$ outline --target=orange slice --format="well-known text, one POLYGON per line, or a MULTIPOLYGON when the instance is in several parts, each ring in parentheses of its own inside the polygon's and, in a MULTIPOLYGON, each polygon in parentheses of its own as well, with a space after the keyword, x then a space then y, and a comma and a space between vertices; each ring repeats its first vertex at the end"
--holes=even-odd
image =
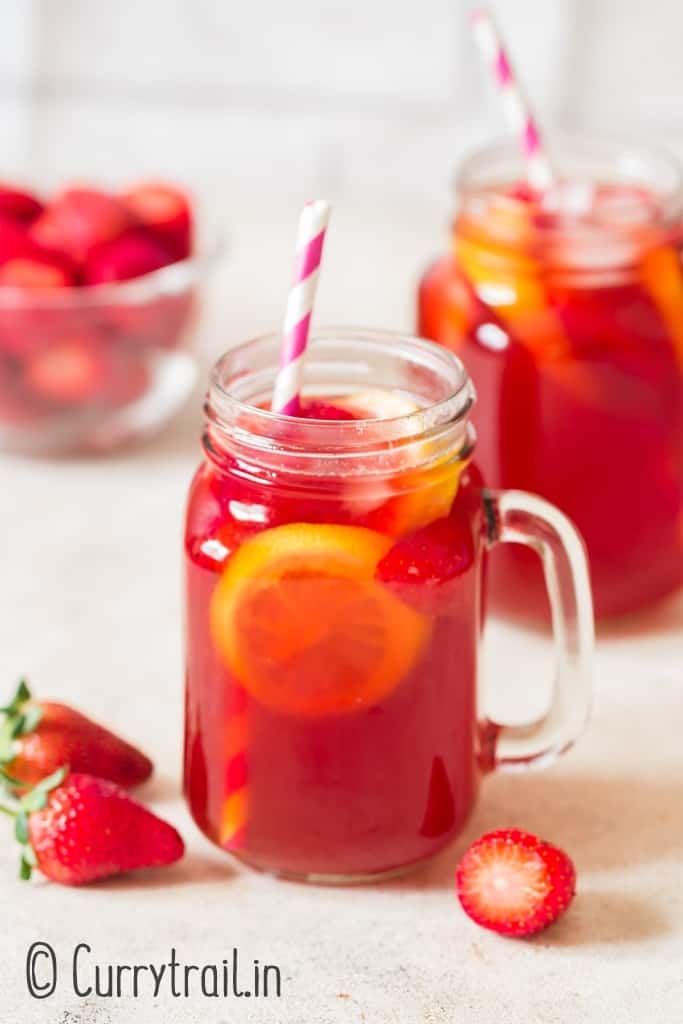
POLYGON ((669 331, 677 360, 683 373, 683 269, 679 252, 673 246, 661 246, 651 250, 642 261, 641 278, 645 287, 656 306, 669 331))
POLYGON ((456 241, 456 259, 483 304, 491 307, 519 342, 529 347, 536 355, 545 359, 561 358, 571 355, 571 345, 554 310, 549 303, 539 265, 527 256, 509 257, 497 262, 494 255, 486 248, 461 238, 456 241))
POLYGON ((428 637, 429 620, 404 604, 374 579, 375 568, 393 542, 387 537, 362 527, 294 523, 270 529, 245 542, 231 558, 214 591, 210 613, 213 642, 227 667, 255 699, 277 711, 300 715, 323 715, 347 712, 375 704, 391 692, 413 667, 428 637))
MULTIPOLYGON (((406 469, 389 480, 379 483, 360 480, 350 480, 347 486, 347 502, 350 509, 366 516, 372 524, 394 537, 414 530, 448 514, 455 499, 461 474, 468 460, 459 461, 448 455, 441 458, 429 469, 406 469)), ((402 394, 379 388, 356 393, 336 403, 354 413, 381 420, 409 415, 420 409, 416 403, 402 394)), ((432 441, 421 444, 422 459, 427 460, 432 450, 432 441)))

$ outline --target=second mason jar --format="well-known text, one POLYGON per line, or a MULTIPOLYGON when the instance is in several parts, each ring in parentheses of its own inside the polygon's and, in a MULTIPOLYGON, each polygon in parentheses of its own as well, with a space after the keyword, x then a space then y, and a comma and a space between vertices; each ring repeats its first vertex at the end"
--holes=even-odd
MULTIPOLYGON (((497 487, 521 487, 543 495, 571 517, 584 535, 590 556, 596 613, 604 617, 636 610, 677 589, 683 582, 683 281, 681 269, 681 174, 673 156, 576 139, 554 149, 557 185, 542 197, 522 183, 525 171, 512 146, 493 146, 466 161, 457 179, 457 209, 450 253, 427 270, 419 290, 418 331, 458 353, 466 362, 479 393, 478 458, 488 483, 497 487)), ((527 550, 507 548, 490 560, 491 602, 500 610, 539 618, 545 602, 539 566, 527 550)))

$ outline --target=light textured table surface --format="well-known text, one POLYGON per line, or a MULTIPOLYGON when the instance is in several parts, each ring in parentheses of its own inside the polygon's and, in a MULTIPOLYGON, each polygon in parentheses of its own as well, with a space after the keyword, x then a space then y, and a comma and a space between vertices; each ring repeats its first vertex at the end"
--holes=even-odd
MULTIPOLYGON (((588 732, 572 753, 545 773, 490 778, 464 835, 427 869, 400 882, 351 890, 301 887, 239 870, 197 833, 179 797, 182 689, 180 607, 180 536, 184 494, 198 454, 199 400, 149 445, 103 460, 0 460, 0 661, 3 697, 19 673, 27 673, 40 693, 75 703, 141 744, 155 759, 158 773, 141 794, 181 829, 189 847, 185 860, 170 870, 77 890, 15 881, 15 852, 9 834, 0 843, 0 1023, 5 1024, 200 1024, 359 1024, 455 1024, 581 1024, 677 1024, 683 999, 683 594, 642 617, 602 631, 596 661, 596 709, 588 732), (466 844, 485 830, 513 824, 539 832, 566 848, 577 864, 580 891, 571 911, 555 928, 531 942, 511 942, 477 928, 461 913, 453 892, 453 867, 466 844), (282 997, 256 1000, 154 997, 79 1000, 71 991, 70 956, 80 940, 92 946, 91 963, 163 963, 175 946, 180 962, 218 963, 237 946, 245 963, 256 958, 282 967, 282 997), (25 980, 26 949, 37 939, 54 945, 61 970, 57 994, 41 1003, 29 998, 25 980)), ((320 296, 319 321, 409 327, 415 270, 438 245, 439 219, 430 211, 387 211, 338 206, 320 296)), ((212 287, 214 319, 205 332, 213 351, 277 324, 287 288, 296 210, 235 205, 230 217, 233 243, 230 259, 212 287)), ((486 676, 495 705, 512 716, 541 699, 548 654, 545 638, 492 622, 487 637, 486 676)))

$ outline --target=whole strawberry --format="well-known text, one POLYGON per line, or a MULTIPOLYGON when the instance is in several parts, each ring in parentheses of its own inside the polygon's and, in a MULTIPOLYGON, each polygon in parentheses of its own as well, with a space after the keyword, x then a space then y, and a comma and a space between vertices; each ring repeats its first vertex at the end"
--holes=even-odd
POLYGON ((79 885, 137 869, 169 865, 181 858, 184 852, 183 840, 174 828, 141 805, 114 783, 85 774, 68 772, 63 767, 44 780, 20 800, 14 812, 16 837, 22 845, 21 877, 27 879, 35 866, 50 880, 65 885, 79 885))
POLYGON ((124 787, 131 787, 146 781, 153 769, 152 762, 138 749, 69 706, 58 703, 33 700, 26 682, 22 680, 10 704, 0 710, 4 717, 0 730, 0 768, 19 787, 34 785, 66 763, 73 772, 84 772, 113 781, 124 787))
POLYGON ((469 848, 458 865, 456 879, 458 896, 465 912, 478 924, 506 936, 526 937, 543 930, 566 911, 575 894, 575 869, 568 855, 553 845, 529 833, 514 829, 496 831, 484 835, 469 848))

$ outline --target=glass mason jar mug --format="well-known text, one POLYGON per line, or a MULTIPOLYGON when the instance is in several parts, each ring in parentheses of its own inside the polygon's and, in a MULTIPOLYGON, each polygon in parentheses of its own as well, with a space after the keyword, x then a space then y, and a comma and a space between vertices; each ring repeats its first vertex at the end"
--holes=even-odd
MULTIPOLYGON (((428 270, 419 286, 419 332, 458 353, 468 365, 481 399, 477 422, 479 462, 490 486, 527 488, 558 505, 578 525, 589 551, 596 615, 607 616, 636 610, 683 584, 683 240, 681 175, 676 160, 665 155, 630 150, 611 145, 576 141, 559 147, 554 155, 560 184, 543 197, 519 182, 524 174, 518 155, 508 146, 491 147, 466 161, 458 177, 452 252, 428 270)), ((491 598, 500 609, 541 612, 542 576, 527 552, 511 547, 491 560, 491 598)))
POLYGON ((267 411, 278 364, 279 337, 260 338, 230 351, 214 368, 206 406, 205 456, 191 486, 186 527, 187 602, 185 793, 197 824, 211 840, 253 866, 291 878, 352 882, 399 871, 430 857, 456 835, 469 813, 483 772, 550 759, 572 743, 586 721, 593 626, 587 569, 580 538, 562 514, 542 500, 522 492, 487 492, 472 460, 474 436, 468 420, 475 394, 460 360, 438 346, 414 338, 375 332, 342 331, 314 334, 307 354, 305 395, 340 408, 368 408, 389 418, 295 419, 267 411), (548 714, 522 730, 496 725, 478 707, 477 662, 482 610, 482 562, 486 549, 506 540, 526 544, 542 556, 553 610, 558 670, 548 714))

